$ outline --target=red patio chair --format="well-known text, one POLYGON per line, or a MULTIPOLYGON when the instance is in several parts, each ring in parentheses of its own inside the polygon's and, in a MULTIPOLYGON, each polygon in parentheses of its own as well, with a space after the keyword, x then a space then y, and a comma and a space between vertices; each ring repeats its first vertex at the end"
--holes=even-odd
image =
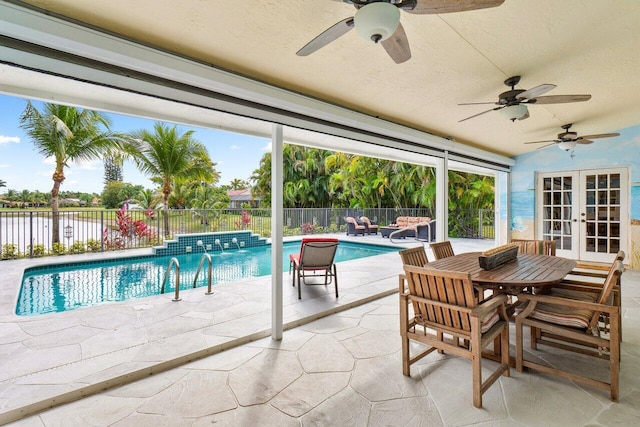
POLYGON ((294 269, 293 286, 295 286, 297 276, 298 288, 298 298, 301 299, 301 283, 308 285, 316 285, 323 284, 326 286, 332 282, 334 283, 335 287, 336 298, 338 298, 338 283, 336 266, 334 262, 335 255, 339 241, 335 238, 302 238, 300 254, 289 254, 290 265, 289 272, 294 269), (311 276, 315 276, 318 271, 324 271, 324 283, 306 283, 307 272, 314 272, 311 276))

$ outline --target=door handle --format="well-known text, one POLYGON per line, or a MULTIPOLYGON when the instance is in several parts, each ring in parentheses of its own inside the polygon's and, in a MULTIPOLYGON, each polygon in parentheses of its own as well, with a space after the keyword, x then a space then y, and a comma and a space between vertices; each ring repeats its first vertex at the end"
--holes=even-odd
POLYGON ((581 222, 584 223, 587 221, 583 219, 582 218, 581 222))
POLYGON ((577 222, 577 219, 573 219, 572 222, 577 222))

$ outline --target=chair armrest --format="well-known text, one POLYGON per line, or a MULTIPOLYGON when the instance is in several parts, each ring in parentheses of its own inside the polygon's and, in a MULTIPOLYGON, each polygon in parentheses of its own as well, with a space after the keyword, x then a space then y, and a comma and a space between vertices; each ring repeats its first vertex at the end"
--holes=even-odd
POLYGON ((577 261, 575 269, 576 268, 592 270, 602 271, 606 272, 610 270, 611 267, 606 265, 607 264, 596 264, 578 261, 577 261))
POLYGON ((610 313, 618 311, 618 307, 613 305, 601 304, 586 301, 543 295, 534 295, 526 293, 519 293, 517 297, 519 301, 530 301, 535 303, 539 302, 570 307, 574 308, 591 310, 601 312, 605 312, 610 313))
POLYGON ((596 283, 592 284, 584 283, 561 282, 554 285, 552 289, 561 289, 577 291, 588 292, 599 294, 602 292, 602 285, 596 283))

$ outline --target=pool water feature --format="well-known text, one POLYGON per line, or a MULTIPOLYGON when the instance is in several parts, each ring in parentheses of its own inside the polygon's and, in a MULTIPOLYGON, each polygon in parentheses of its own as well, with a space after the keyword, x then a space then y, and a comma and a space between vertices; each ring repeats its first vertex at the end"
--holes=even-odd
MULTIPOLYGON (((144 256, 137 257, 33 267, 25 270, 16 308, 16 315, 32 315, 67 311, 77 308, 150 296, 159 294, 162 280, 171 257, 144 256)), ((263 276, 271 274, 271 245, 245 249, 232 249, 222 252, 210 253, 213 263, 212 284, 236 281, 247 278, 263 276)), ((336 254, 336 262, 347 261, 392 252, 396 252, 401 248, 346 242, 340 242, 336 254)), ((191 289, 198 265, 204 251, 176 256, 180 264, 180 290, 191 289)), ((300 241, 283 243, 283 271, 289 271, 289 254, 298 252, 300 248, 300 241)), ((172 270, 165 287, 165 293, 170 295, 174 292, 175 269, 172 270)), ((202 271, 198 278, 197 287, 207 286, 207 271, 202 271)))

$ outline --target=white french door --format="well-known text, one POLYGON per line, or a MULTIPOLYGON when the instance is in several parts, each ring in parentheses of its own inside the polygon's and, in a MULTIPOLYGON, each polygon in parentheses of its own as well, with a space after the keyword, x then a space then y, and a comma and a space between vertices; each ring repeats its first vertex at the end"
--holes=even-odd
POLYGON ((556 241, 557 255, 587 261, 612 262, 619 249, 628 252, 629 201, 628 168, 609 168, 605 169, 538 173, 536 185, 536 230, 537 238, 556 241))

